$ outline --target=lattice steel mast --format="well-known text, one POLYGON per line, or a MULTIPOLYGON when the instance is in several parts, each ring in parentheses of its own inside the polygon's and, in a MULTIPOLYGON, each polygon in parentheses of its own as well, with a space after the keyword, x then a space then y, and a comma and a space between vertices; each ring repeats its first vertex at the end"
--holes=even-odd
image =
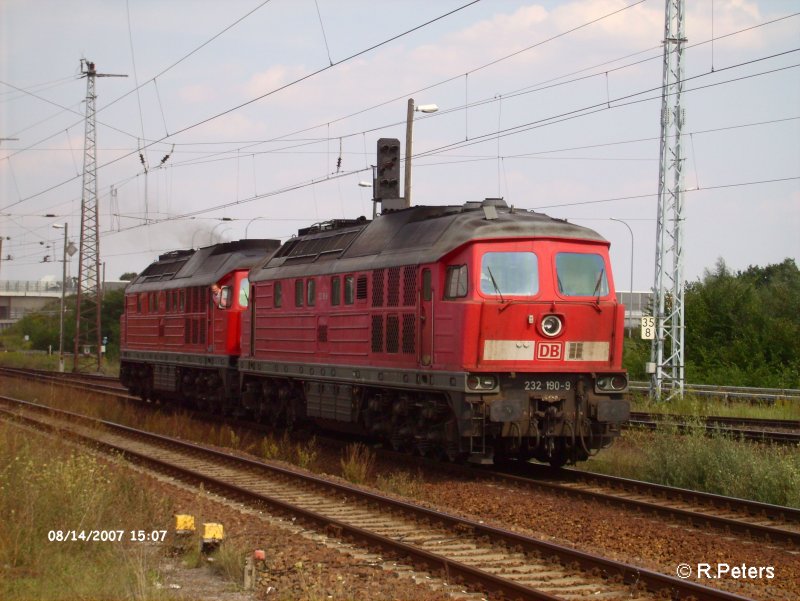
POLYGON ((684 0, 666 0, 663 66, 659 184, 653 306, 656 328, 651 354, 654 370, 651 380, 651 396, 660 400, 665 393, 668 398, 682 397, 684 388, 684 331, 683 231, 683 169, 684 165, 682 131, 685 119, 681 95, 683 84, 683 58, 686 41, 684 26, 684 0))
POLYGON ((99 224, 96 148, 96 99, 95 86, 97 77, 128 77, 126 75, 100 74, 96 72, 95 64, 85 59, 81 59, 81 72, 87 79, 84 159, 82 183, 81 219, 78 282, 76 304, 76 323, 74 343, 74 362, 73 371, 84 371, 93 367, 99 372, 101 365, 101 315, 102 283, 100 275, 99 224))

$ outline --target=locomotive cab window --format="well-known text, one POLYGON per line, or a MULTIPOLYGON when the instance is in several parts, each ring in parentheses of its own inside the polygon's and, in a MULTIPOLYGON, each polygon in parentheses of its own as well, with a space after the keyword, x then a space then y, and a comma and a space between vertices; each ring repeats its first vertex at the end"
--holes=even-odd
POLYGON ((333 276, 331 279, 331 305, 336 306, 340 305, 341 299, 341 281, 339 276, 333 276))
POLYGON ((248 278, 243 278, 240 282, 239 288, 238 301, 240 307, 244 308, 248 307, 249 301, 249 293, 250 287, 248 278))
POLYGON ((273 289, 273 308, 280 308, 282 305, 282 289, 281 282, 274 282, 273 289))
POLYGON ((609 294, 609 287, 603 258, 599 254, 576 253, 557 253, 556 258, 557 284, 559 293, 565 296, 587 296, 602 297, 609 294))
POLYGON ((468 270, 466 265, 459 265, 457 266, 449 266, 447 269, 446 278, 445 298, 450 299, 455 298, 466 297, 468 288, 467 284, 468 276, 468 270))
POLYGON ((229 309, 232 305, 232 290, 230 286, 223 286, 218 293, 214 293, 212 296, 212 302, 220 309, 229 309))
POLYGON ((297 279, 299 280, 295 280, 295 307, 303 307, 303 292, 304 288, 302 279, 297 279))
POLYGON ((533 252, 486 252, 481 259, 480 290, 482 294, 492 296, 535 296, 539 290, 538 258, 533 252))

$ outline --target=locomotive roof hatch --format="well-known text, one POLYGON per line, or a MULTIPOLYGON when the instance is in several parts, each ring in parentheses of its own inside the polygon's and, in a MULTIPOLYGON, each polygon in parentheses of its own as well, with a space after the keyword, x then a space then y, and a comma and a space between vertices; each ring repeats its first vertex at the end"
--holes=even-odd
POLYGON ((302 232, 310 232, 287 241, 280 250, 252 270, 250 274, 251 281, 391 267, 434 262, 454 250, 473 240, 520 238, 563 238, 608 243, 605 239, 593 230, 550 217, 542 213, 509 207, 503 199, 492 198, 459 206, 418 206, 385 213, 375 220, 352 224, 348 223, 329 230, 310 228, 302 232))
POLYGON ((126 287, 126 293, 210 285, 220 279, 229 272, 240 269, 248 269, 272 255, 280 246, 280 241, 269 239, 251 239, 218 244, 194 250, 179 250, 163 254, 126 287))

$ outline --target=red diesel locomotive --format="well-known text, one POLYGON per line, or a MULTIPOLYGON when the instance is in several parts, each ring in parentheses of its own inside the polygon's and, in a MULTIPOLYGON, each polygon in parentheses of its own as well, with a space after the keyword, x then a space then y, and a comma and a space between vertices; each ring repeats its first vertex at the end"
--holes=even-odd
POLYGON ((281 244, 275 240, 247 240, 216 245, 198 250, 179 250, 162 255, 126 287, 124 311, 121 320, 121 355, 120 380, 132 393, 146 399, 189 400, 207 409, 235 404, 238 394, 237 359, 240 353, 241 314, 246 310, 249 287, 247 276, 249 268, 273 253, 281 244), (215 284, 222 286, 220 300, 214 304, 210 287, 215 284))
POLYGON ((533 212, 511 208, 498 198, 459 206, 421 206, 385 213, 374 220, 341 220, 307 228, 272 253, 263 240, 264 256, 248 271, 249 293, 242 264, 235 270, 187 283, 205 287, 214 281, 222 283, 222 303, 199 300, 208 325, 232 313, 241 313, 241 349, 232 344, 223 366, 215 326, 212 340, 197 341, 197 354, 189 353, 187 332, 174 331, 175 352, 166 354, 167 326, 153 332, 169 305, 157 305, 161 313, 134 337, 132 326, 145 293, 181 289, 178 277, 157 282, 146 277, 171 255, 150 266, 128 289, 122 351, 123 382, 141 395, 180 396, 222 411, 246 412, 257 419, 285 426, 309 420, 334 429, 381 439, 397 449, 485 463, 499 457, 535 458, 556 465, 582 460, 611 441, 629 414, 626 373, 621 369, 624 309, 616 300, 608 255, 608 242, 591 230, 533 212))

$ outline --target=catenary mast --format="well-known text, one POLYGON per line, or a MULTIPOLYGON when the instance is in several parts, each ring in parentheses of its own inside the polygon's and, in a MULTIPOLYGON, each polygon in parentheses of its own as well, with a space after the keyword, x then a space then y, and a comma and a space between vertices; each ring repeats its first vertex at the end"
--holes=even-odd
POLYGON ((684 0, 666 0, 662 93, 660 158, 653 308, 656 328, 651 353, 651 397, 659 400, 683 396, 685 369, 684 356, 684 332, 683 229, 683 175, 684 162, 682 132, 685 120, 685 113, 682 102, 684 48, 687 41, 684 28, 684 0))
POLYGON ((100 266, 97 171, 96 126, 96 96, 95 89, 97 77, 128 77, 124 75, 102 74, 96 72, 95 63, 81 58, 81 72, 87 80, 84 156, 82 187, 79 265, 76 305, 76 323, 74 343, 74 362, 73 371, 99 371, 101 366, 101 312, 102 286, 100 266))

